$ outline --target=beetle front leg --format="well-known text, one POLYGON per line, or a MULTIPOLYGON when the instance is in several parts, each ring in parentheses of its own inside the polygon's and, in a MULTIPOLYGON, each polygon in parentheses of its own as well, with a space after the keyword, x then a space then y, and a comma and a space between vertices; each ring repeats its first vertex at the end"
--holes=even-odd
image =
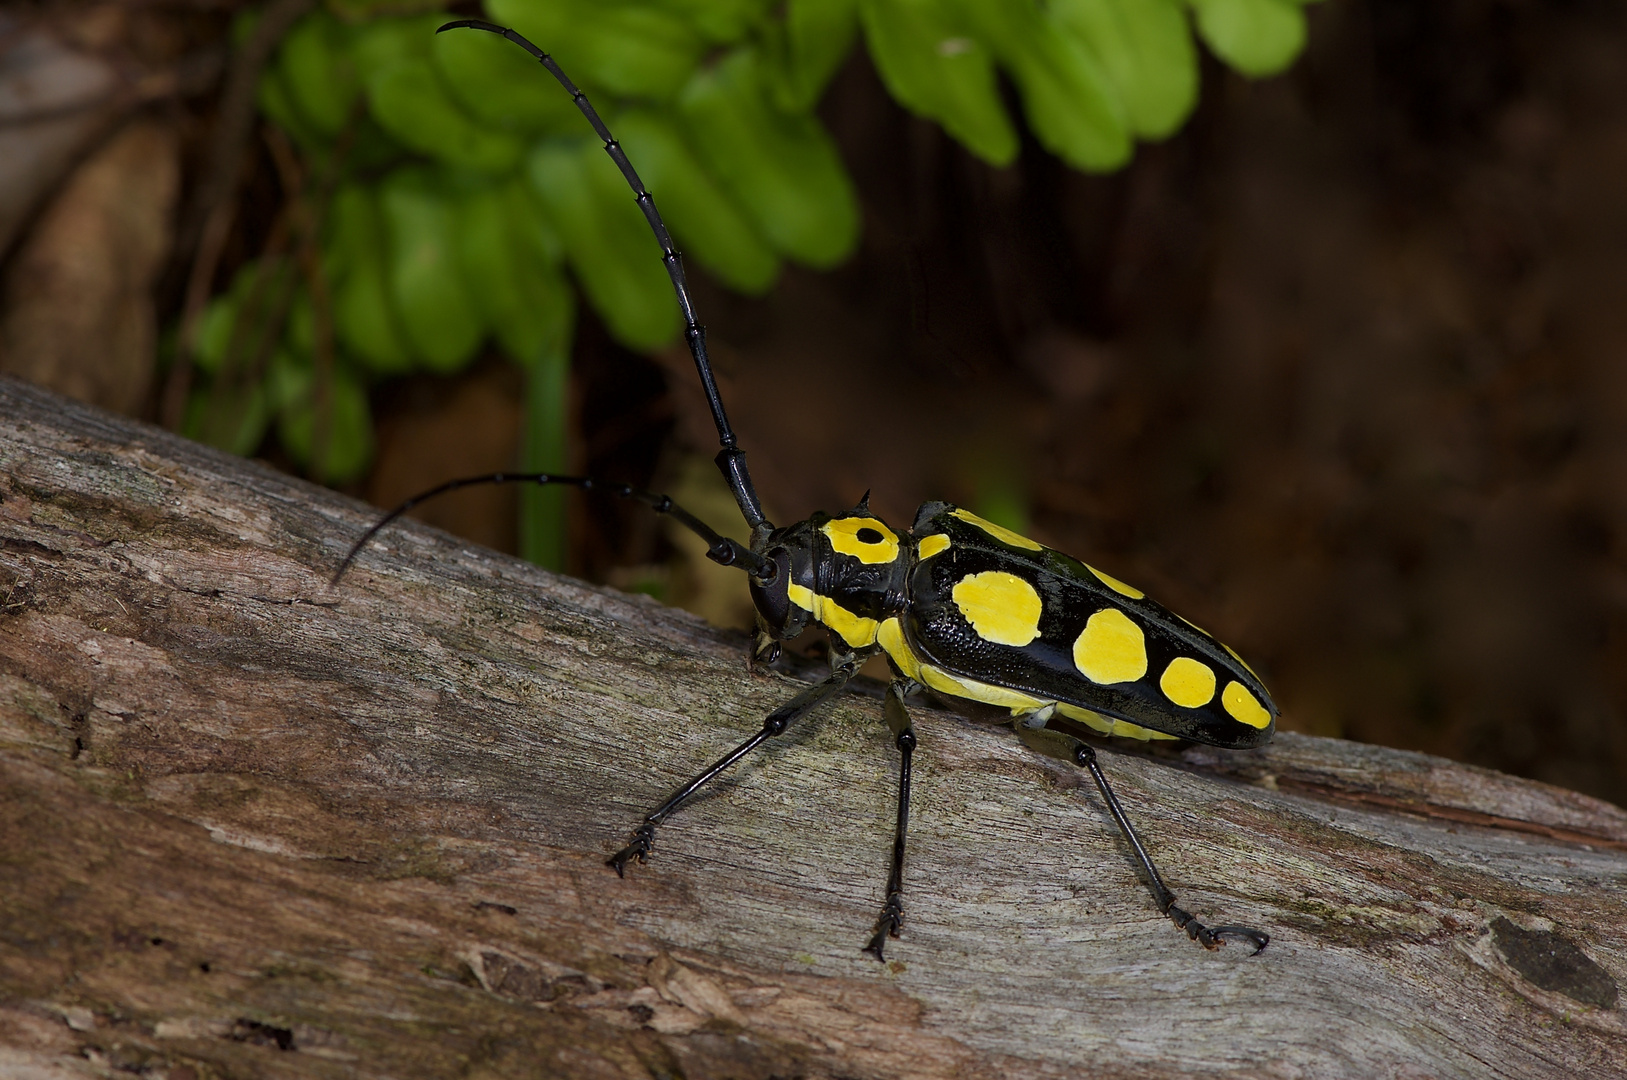
POLYGON ((646 815, 628 845, 606 861, 622 877, 630 861, 645 862, 651 852, 656 828, 692 795, 732 765, 771 738, 783 734, 790 724, 842 689, 858 670, 859 658, 852 655, 833 657, 832 672, 824 681, 807 688, 765 718, 762 729, 670 795, 663 803, 646 815))
POLYGON ((902 900, 902 878, 909 810, 912 757, 917 741, 903 698, 917 690, 919 685, 907 679, 897 679, 889 685, 884 706, 884 716, 901 755, 894 846, 884 905, 876 923, 873 935, 863 950, 874 955, 878 961, 884 960, 883 951, 887 938, 900 936, 903 921, 902 900))

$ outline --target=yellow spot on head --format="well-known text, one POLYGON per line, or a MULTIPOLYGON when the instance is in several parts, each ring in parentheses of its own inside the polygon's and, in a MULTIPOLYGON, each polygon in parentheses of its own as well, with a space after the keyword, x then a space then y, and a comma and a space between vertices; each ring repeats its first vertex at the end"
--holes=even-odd
POLYGON ((791 602, 811 613, 813 619, 840 635, 851 647, 858 648, 867 646, 876 642, 878 627, 876 620, 856 615, 835 602, 795 583, 789 583, 787 588, 788 596, 791 602))
POLYGON ((981 638, 994 643, 1013 646, 1025 646, 1039 636, 1039 620, 1042 609, 1041 599, 1032 585, 1016 575, 1000 571, 986 571, 965 577, 953 586, 952 597, 962 614, 981 638))
POLYGON ((986 520, 964 509, 956 508, 951 515, 976 526, 995 539, 1012 546, 1035 551, 1044 551, 1043 546, 1010 530, 986 520))
POLYGON ((824 599, 818 617, 821 623, 837 633, 852 647, 861 648, 872 644, 877 640, 878 624, 876 620, 856 615, 829 599, 824 599))
POLYGON ((828 521, 821 528, 836 552, 854 557, 867 564, 885 564, 898 559, 899 541, 897 535, 878 518, 854 516, 828 521))
POLYGON ((934 556, 949 548, 952 543, 946 534, 933 534, 922 538, 918 545, 918 558, 925 559, 934 556))
POLYGON ((1143 592, 1087 564, 1087 569, 1107 586, 1120 594, 1133 599, 1140 599, 1146 596, 1143 592))
POLYGON ((1226 712, 1239 722, 1252 727, 1263 730, 1272 722, 1271 715, 1248 690, 1236 681, 1231 681, 1226 687, 1222 695, 1222 703, 1226 712))
POLYGON ((1216 687, 1216 677, 1212 669, 1204 663, 1188 657, 1177 657, 1169 663, 1160 679, 1160 687, 1167 698, 1175 704, 1189 708, 1199 708, 1212 700, 1216 687))
POLYGON ((1074 643, 1073 652, 1074 663, 1081 673, 1099 685, 1134 681, 1146 675, 1148 663, 1143 630, 1117 608, 1107 608, 1093 614, 1074 643))

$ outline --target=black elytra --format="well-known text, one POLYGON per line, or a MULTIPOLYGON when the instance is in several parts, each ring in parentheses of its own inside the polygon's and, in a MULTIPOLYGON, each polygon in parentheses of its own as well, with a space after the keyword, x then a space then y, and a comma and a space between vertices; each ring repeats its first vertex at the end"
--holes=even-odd
POLYGON ((1258 677, 1230 648, 1120 580, 951 504, 932 501, 921 506, 909 531, 897 532, 868 510, 868 494, 854 509, 777 528, 766 520, 715 382, 678 251, 637 172, 589 101, 547 54, 513 30, 478 20, 458 20, 440 30, 472 28, 504 36, 533 55, 569 93, 628 182, 657 240, 684 319, 686 337, 719 434, 718 465, 752 534, 749 546, 723 536, 665 496, 618 483, 544 473, 501 473, 455 480, 415 496, 387 514, 356 542, 333 577, 334 584, 376 533, 424 499, 458 488, 487 483, 565 484, 636 500, 675 519, 707 542, 709 559, 745 570, 759 625, 752 659, 771 663, 785 641, 818 624, 830 635, 830 675, 767 716, 760 730, 677 790, 645 817, 627 844, 607 861, 619 873, 651 856, 657 828, 702 787, 845 687, 868 658, 884 654, 895 674, 884 699, 884 719, 900 752, 897 816, 886 898, 865 950, 881 960, 887 939, 900 936, 912 757, 918 743, 905 701, 923 690, 955 707, 996 714, 1028 745, 1087 770, 1138 864, 1160 912, 1207 949, 1241 938, 1258 953, 1270 942, 1267 933, 1241 926, 1207 927, 1178 905, 1114 793, 1089 740, 1100 735, 1149 740, 1189 740, 1227 748, 1255 748, 1271 740, 1278 711, 1258 677))

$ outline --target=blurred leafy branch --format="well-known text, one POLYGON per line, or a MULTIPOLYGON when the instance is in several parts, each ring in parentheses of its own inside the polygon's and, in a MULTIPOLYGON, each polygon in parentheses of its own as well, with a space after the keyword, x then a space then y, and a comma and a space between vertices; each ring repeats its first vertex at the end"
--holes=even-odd
MULTIPOLYGON (((330 0, 292 26, 257 89, 288 204, 264 247, 181 333, 180 348, 197 373, 181 424, 187 434, 243 454, 255 451, 273 428, 285 453, 319 480, 345 484, 365 474, 373 451, 368 384, 416 371, 451 374, 470 364, 489 337, 527 374, 523 469, 564 468, 565 387, 577 289, 624 345, 653 350, 678 336, 678 312, 642 216, 568 96, 523 52, 491 34, 434 32, 452 16, 439 12, 403 13, 401 0, 330 0)), ((783 259, 818 269, 839 265, 857 246, 860 216, 850 177, 813 108, 860 35, 889 93, 993 165, 1008 165, 1018 153, 1018 136, 996 76, 1008 75, 1036 139, 1072 167, 1103 172, 1126 164, 1137 140, 1171 135, 1193 110, 1199 83, 1194 32, 1229 67, 1251 77, 1282 71, 1305 45, 1305 19, 1297 0, 485 0, 486 15, 546 47, 589 94, 626 147, 687 255, 731 289, 757 295, 772 288, 783 259)), ((562 495, 533 489, 522 509, 522 554, 556 568, 563 560, 562 495)), ((253 31, 253 13, 238 21, 239 41, 253 31)))

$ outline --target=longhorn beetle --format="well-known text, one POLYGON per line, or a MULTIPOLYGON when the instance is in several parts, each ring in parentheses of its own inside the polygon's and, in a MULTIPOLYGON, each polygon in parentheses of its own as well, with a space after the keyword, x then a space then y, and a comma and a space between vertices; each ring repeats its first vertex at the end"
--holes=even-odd
POLYGON ((900 935, 912 755, 918 744, 904 700, 923 688, 967 712, 994 710, 1028 745, 1086 768, 1147 880, 1158 908, 1198 943, 1212 950, 1234 936, 1264 950, 1269 935, 1241 926, 1206 927, 1176 903, 1109 784, 1088 738, 1107 735, 1143 740, 1185 739, 1228 748, 1255 748, 1271 740, 1278 711, 1258 677, 1232 650, 1132 587, 1092 567, 946 502, 925 502, 907 532, 897 532, 868 510, 868 495, 854 509, 777 528, 766 520, 716 384, 680 257, 650 193, 592 105, 549 55, 513 30, 473 19, 450 22, 439 30, 470 28, 501 35, 536 57, 570 95, 631 187, 659 245, 682 314, 687 340, 722 447, 715 459, 752 534, 749 546, 723 536, 663 495, 590 478, 547 474, 497 474, 449 481, 408 500, 387 514, 356 542, 333 577, 334 585, 372 537, 412 507, 446 491, 487 483, 565 484, 640 501, 703 537, 712 561, 746 571, 758 625, 752 662, 772 663, 784 642, 819 623, 830 638, 830 675, 768 715, 760 730, 653 808, 608 864, 623 876, 629 863, 649 860, 656 831, 692 794, 846 686, 866 659, 884 653, 895 674, 884 698, 884 717, 901 755, 895 835, 885 901, 865 950, 881 960, 886 940, 900 935))

